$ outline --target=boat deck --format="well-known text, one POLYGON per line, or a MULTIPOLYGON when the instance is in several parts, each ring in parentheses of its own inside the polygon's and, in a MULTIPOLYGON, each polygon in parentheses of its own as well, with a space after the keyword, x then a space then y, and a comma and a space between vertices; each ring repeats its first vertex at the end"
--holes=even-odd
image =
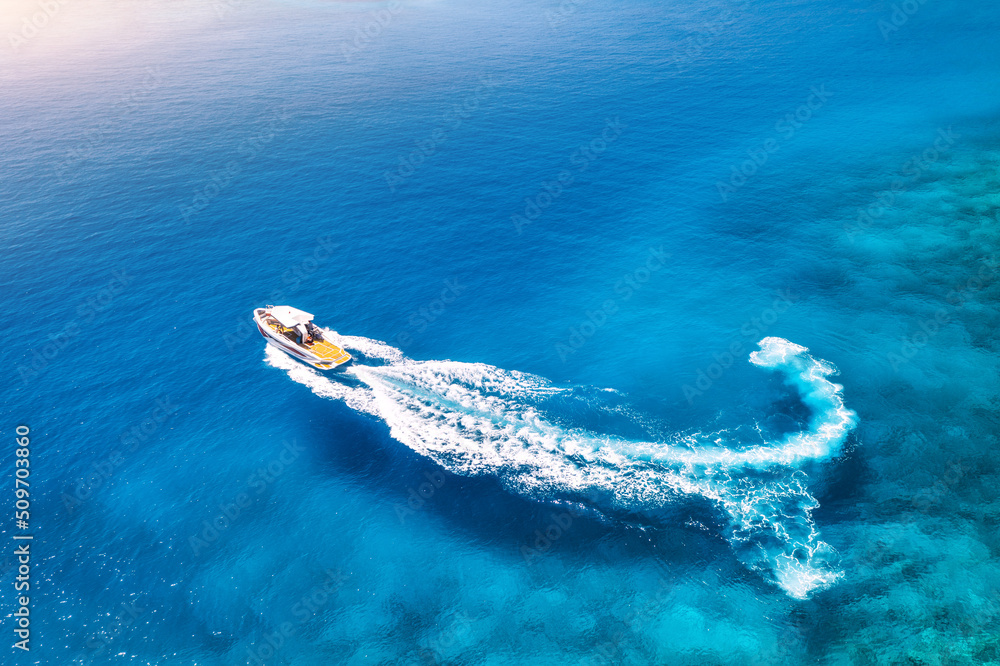
POLYGON ((273 317, 264 317, 263 320, 272 330, 281 335, 297 346, 301 347, 320 358, 320 362, 324 364, 339 365, 351 360, 351 356, 343 349, 326 340, 316 340, 312 343, 300 344, 296 342, 296 335, 287 333, 290 329, 281 326, 273 317))
POLYGON ((338 365, 346 362, 352 358, 345 350, 325 340, 312 342, 306 345, 307 349, 321 358, 325 362, 329 362, 338 365))

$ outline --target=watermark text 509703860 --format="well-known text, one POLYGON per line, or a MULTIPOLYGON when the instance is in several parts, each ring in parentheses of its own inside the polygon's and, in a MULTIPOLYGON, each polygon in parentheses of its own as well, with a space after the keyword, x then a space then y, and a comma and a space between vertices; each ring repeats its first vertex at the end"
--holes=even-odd
POLYGON ((15 542, 14 554, 17 559, 18 570, 13 587, 18 594, 15 610, 13 614, 15 635, 18 639, 13 647, 27 651, 30 651, 30 598, 26 593, 30 591, 30 546, 33 536, 25 533, 29 529, 30 513, 29 477, 30 473, 30 430, 28 426, 20 425, 16 428, 14 489, 15 501, 15 519, 18 533, 12 535, 15 542))

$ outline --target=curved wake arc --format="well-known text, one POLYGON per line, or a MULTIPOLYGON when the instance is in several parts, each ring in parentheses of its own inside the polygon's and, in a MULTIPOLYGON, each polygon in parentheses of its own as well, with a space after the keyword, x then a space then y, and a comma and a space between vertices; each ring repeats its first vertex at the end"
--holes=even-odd
POLYGON ((356 387, 331 379, 268 346, 265 360, 322 397, 342 400, 351 408, 385 420, 393 438, 458 475, 492 474, 514 492, 540 499, 597 491, 622 509, 657 508, 675 502, 678 494, 706 497, 722 508, 731 520, 727 537, 744 563, 775 582, 791 596, 801 599, 832 584, 843 575, 836 567, 836 552, 821 540, 810 514, 819 505, 808 492, 806 475, 797 466, 836 455, 856 421, 856 415, 844 405, 841 386, 828 380, 836 371, 833 365, 809 355, 807 349, 775 336, 762 339, 749 361, 757 366, 783 373, 787 382, 795 386, 813 414, 807 430, 789 434, 778 441, 737 448, 730 433, 672 434, 670 442, 637 440, 559 425, 548 413, 550 399, 575 389, 554 386, 540 377, 486 365, 443 361, 414 361, 384 342, 327 332, 341 345, 385 364, 378 366, 356 365, 346 370, 358 383, 356 387))

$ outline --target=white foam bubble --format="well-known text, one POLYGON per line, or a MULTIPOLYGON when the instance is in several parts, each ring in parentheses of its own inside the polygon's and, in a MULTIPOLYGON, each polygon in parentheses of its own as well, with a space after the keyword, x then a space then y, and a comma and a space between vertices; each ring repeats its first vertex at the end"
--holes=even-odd
POLYGON ((370 389, 364 388, 355 388, 334 380, 314 369, 299 362, 268 344, 265 349, 265 361, 268 365, 285 371, 291 379, 310 388, 314 393, 322 397, 341 400, 353 409, 377 416, 379 412, 375 409, 374 395, 370 389))
POLYGON ((324 337, 333 343, 349 351, 355 350, 370 358, 376 358, 391 362, 397 362, 403 360, 404 356, 400 350, 382 341, 358 336, 348 336, 342 335, 333 330, 324 328, 324 337))
POLYGON ((834 583, 842 574, 835 569, 836 553, 820 539, 810 513, 818 505, 808 491, 805 475, 795 467, 807 460, 819 460, 837 453, 857 417, 843 405, 841 386, 828 381, 835 367, 808 354, 808 349, 779 338, 765 338, 749 360, 757 366, 782 372, 812 411, 809 430, 747 448, 736 448, 729 432, 675 434, 668 443, 636 441, 556 424, 545 415, 544 399, 570 389, 554 387, 543 378, 486 365, 445 361, 413 361, 384 342, 330 334, 338 343, 388 363, 382 366, 355 365, 346 371, 364 385, 359 388, 347 386, 268 347, 267 362, 324 397, 342 400, 354 409, 383 418, 395 439, 453 472, 465 475, 492 474, 513 491, 537 498, 553 499, 572 493, 599 491, 621 509, 655 508, 674 502, 679 494, 703 496, 717 502, 731 519, 729 539, 750 567, 762 570, 791 596, 801 598, 834 583))

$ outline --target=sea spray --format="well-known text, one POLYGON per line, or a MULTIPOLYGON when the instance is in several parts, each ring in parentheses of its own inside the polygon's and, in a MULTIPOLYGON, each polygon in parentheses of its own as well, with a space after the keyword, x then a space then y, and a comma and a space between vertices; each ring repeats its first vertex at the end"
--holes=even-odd
POLYGON ((339 344, 385 365, 356 364, 345 369, 344 380, 317 372, 268 346, 266 361, 321 396, 344 401, 352 409, 379 417, 390 427, 390 436, 457 475, 494 475, 511 491, 540 500, 601 496, 614 508, 632 511, 671 506, 683 496, 705 497, 717 504, 730 520, 726 536, 742 562, 782 588, 790 597, 805 598, 841 578, 834 549, 822 541, 810 514, 819 505, 808 489, 808 477, 798 466, 837 455, 857 416, 843 405, 842 387, 828 379, 837 369, 825 361, 810 356, 806 348, 777 337, 764 338, 749 359, 755 366, 783 373, 786 382, 797 390, 811 413, 808 429, 748 447, 734 432, 675 433, 665 441, 645 441, 573 427, 549 411, 552 397, 582 391, 592 397, 594 390, 554 386, 542 377, 476 363, 411 360, 385 342, 328 333, 339 344))

